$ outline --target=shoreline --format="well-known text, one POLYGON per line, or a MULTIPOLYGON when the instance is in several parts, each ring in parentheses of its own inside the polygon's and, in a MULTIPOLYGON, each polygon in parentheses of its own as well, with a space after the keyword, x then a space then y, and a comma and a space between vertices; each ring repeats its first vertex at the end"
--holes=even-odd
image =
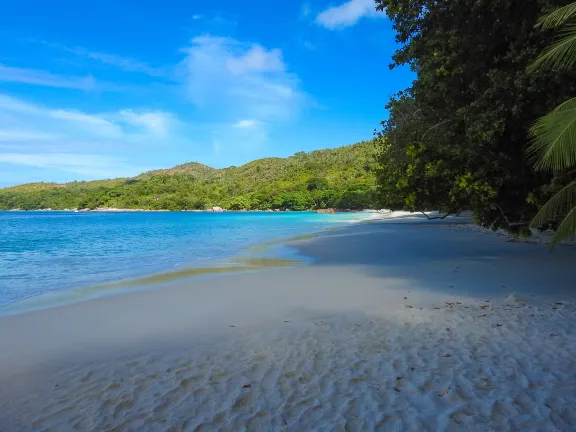
MULTIPOLYGON (((334 226, 325 225, 321 230, 292 237, 282 237, 246 247, 236 255, 215 261, 209 266, 192 266, 184 265, 182 269, 170 270, 96 284, 91 284, 56 290, 43 292, 6 303, 0 305, 0 317, 9 316, 82 302, 105 296, 112 296, 124 293, 150 289, 162 289, 174 283, 186 283, 213 277, 232 275, 239 273, 271 270, 285 266, 306 265, 313 261, 310 257, 291 252, 286 253, 286 248, 296 248, 301 240, 311 240, 325 232, 343 229, 348 225, 334 226), (284 248, 284 252, 279 252, 278 248, 284 248), (261 253, 254 255, 255 250, 261 253), (277 248, 275 252, 271 248, 277 248)), ((420 213, 406 212, 394 212, 370 210, 354 213, 366 213, 366 217, 351 221, 349 223, 391 222, 396 223, 443 223, 438 221, 424 219, 420 213)), ((445 219, 453 224, 465 224, 469 222, 469 216, 455 217, 445 219)))
POLYGON ((292 242, 302 255, 314 257, 313 264, 226 276, 172 285, 164 289, 132 292, 24 314, 0 318, 0 344, 12 347, 0 354, 0 429, 14 430, 63 429, 100 430, 118 428, 123 430, 266 429, 374 430, 380 428, 411 431, 468 428, 473 430, 570 429, 576 427, 576 418, 570 408, 576 404, 576 308, 574 248, 561 246, 551 256, 543 245, 508 242, 498 236, 440 228, 437 223, 371 221, 323 232, 312 239, 292 242))
MULTIPOLYGON (((192 283, 215 277, 233 276, 237 274, 272 270, 288 266, 296 266, 309 265, 315 261, 314 257, 303 255, 300 248, 303 241, 311 241, 328 232, 345 229, 347 225, 326 226, 321 230, 292 237, 282 237, 248 246, 236 255, 215 261, 209 266, 190 266, 184 265, 182 269, 169 270, 96 284, 83 285, 71 288, 43 292, 6 303, 0 305, 0 318, 60 307, 93 300, 102 297, 120 295, 127 293, 136 293, 143 290, 162 290, 175 284, 192 283), (277 249, 283 249, 282 253, 277 249)), ((500 230, 496 232, 473 224, 469 215, 453 216, 443 220, 425 219, 421 213, 413 212, 378 210, 361 211, 370 216, 349 222, 357 224, 379 223, 436 224, 440 227, 506 237, 508 241, 519 241, 527 243, 549 243, 549 237, 542 236, 535 241, 530 241, 530 238, 519 240, 500 230)))
POLYGON ((306 265, 305 259, 261 258, 243 258, 239 257, 226 259, 210 267, 189 267, 179 270, 161 272, 134 278, 122 279, 100 284, 80 286, 70 289, 47 291, 0 305, 0 318, 54 308, 63 307, 74 304, 85 302, 104 297, 119 295, 147 290, 161 290, 169 287, 173 284, 182 283, 191 283, 198 281, 220 276, 232 276, 236 274, 263 271, 289 266, 306 265))
MULTIPOLYGON (((212 265, 204 266, 183 265, 181 269, 169 270, 97 284, 82 285, 71 288, 43 292, 6 303, 0 305, 0 317, 20 314, 87 301, 101 297, 152 289, 163 289, 175 283, 186 283, 213 277, 232 275, 240 273, 263 271, 289 266, 305 265, 311 261, 310 257, 300 255, 296 249, 290 245, 294 242, 305 239, 311 239, 326 231, 339 230, 347 225, 337 226, 325 225, 322 230, 290 237, 281 237, 245 247, 240 253, 229 257, 213 261, 212 265)), ((373 220, 372 216, 367 216, 349 223, 361 223, 373 220)))

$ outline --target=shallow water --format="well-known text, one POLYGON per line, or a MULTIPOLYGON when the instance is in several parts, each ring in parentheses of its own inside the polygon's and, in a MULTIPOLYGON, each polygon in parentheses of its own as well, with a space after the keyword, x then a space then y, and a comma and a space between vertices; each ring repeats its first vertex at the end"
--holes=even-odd
POLYGON ((0 305, 48 292, 135 278, 183 269, 213 266, 246 250, 254 254, 261 249, 254 246, 284 238, 308 234, 366 218, 367 213, 356 213, 329 215, 306 212, 263 213, 257 212, 200 213, 188 212, 137 212, 115 213, 95 212, 83 213, 61 212, 0 212, 0 305))

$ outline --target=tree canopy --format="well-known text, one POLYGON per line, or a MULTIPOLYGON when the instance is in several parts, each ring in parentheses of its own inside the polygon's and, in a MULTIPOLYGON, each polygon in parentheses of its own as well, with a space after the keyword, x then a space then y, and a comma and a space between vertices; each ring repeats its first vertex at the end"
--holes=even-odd
POLYGON ((576 75, 572 71, 543 68, 533 71, 526 70, 553 38, 553 33, 534 27, 542 14, 568 2, 545 0, 376 0, 377 7, 385 11, 393 24, 400 47, 394 55, 392 67, 410 67, 418 76, 411 87, 393 97, 388 104, 389 118, 382 122, 383 128, 378 135, 379 148, 378 193, 382 206, 414 210, 437 209, 449 212, 473 210, 478 223, 493 228, 501 227, 514 231, 527 231, 530 221, 542 203, 558 188, 564 186, 569 179, 556 177, 549 173, 535 171, 527 151, 530 141, 529 129, 537 119, 568 98, 576 95, 576 75))

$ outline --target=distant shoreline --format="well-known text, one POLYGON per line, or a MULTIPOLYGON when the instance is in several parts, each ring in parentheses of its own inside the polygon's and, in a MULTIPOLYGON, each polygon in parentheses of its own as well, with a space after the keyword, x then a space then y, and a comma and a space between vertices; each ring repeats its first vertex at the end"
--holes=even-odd
POLYGON ((269 209, 263 210, 230 210, 221 208, 220 210, 209 209, 199 210, 194 209, 188 210, 177 210, 159 209, 155 210, 147 209, 107 208, 85 209, 56 209, 48 208, 46 209, 36 209, 32 210, 18 209, 0 210, 0 211, 11 212, 70 212, 74 213, 97 212, 112 212, 116 213, 129 212, 172 212, 177 213, 184 212, 207 213, 266 213, 289 212, 304 212, 324 214, 345 213, 384 213, 388 210, 379 210, 369 209, 355 210, 333 209, 303 210, 299 211, 293 210, 269 209))

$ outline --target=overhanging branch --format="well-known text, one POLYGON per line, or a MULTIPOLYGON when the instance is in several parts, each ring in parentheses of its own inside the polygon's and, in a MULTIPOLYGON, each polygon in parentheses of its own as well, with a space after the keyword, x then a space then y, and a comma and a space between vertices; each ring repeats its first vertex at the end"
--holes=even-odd
POLYGON ((435 216, 431 217, 427 215, 424 211, 422 211, 420 212, 426 216, 428 220, 443 219, 445 219, 447 216, 455 214, 452 212, 446 213, 445 215, 441 216, 435 216))

